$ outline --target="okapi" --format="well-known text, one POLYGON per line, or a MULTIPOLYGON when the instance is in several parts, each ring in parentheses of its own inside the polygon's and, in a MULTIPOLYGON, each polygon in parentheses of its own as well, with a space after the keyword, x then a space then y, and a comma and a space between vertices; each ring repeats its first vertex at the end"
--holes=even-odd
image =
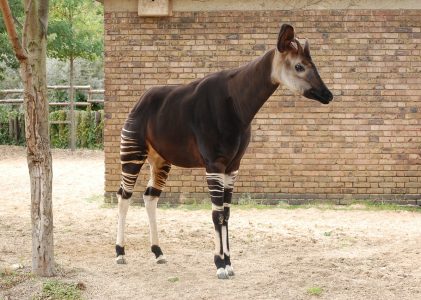
POLYGON ((147 91, 136 104, 129 114, 121 133, 121 153, 122 176, 120 188, 117 193, 119 214, 116 246, 117 264, 126 264, 124 247, 125 243, 124 235, 125 221, 131 196, 140 171, 147 158, 150 165, 150 179, 143 197, 149 221, 151 249, 158 264, 166 262, 159 243, 156 219, 157 202, 164 187, 172 165, 187 168, 203 167, 206 171, 206 177, 212 205, 212 216, 215 232, 215 245, 214 260, 217 270, 217 278, 226 279, 235 274, 231 265, 228 235, 228 224, 232 194, 241 160, 250 141, 252 120, 261 107, 281 84, 297 94, 327 104, 334 98, 321 79, 310 55, 309 44, 305 42, 304 49, 295 37, 294 29, 291 25, 283 24, 280 30, 276 47, 244 66, 235 69, 220 71, 185 85, 155 87, 147 91))

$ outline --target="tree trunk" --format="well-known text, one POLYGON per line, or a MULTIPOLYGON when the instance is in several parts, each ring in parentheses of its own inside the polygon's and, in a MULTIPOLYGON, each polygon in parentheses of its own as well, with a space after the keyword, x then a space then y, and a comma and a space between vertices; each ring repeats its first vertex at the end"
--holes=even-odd
POLYGON ((75 109, 74 88, 74 59, 72 56, 69 61, 70 65, 69 84, 70 88, 69 92, 70 104, 70 139, 71 149, 73 152, 76 148, 76 130, 75 113, 75 109))
POLYGON ((25 134, 27 146, 27 160, 30 178, 31 192, 32 249, 32 273, 43 276, 54 276, 53 219, 52 210, 52 162, 49 137, 48 108, 46 74, 46 37, 48 21, 48 0, 25 0, 25 21, 22 36, 22 44, 19 41, 8 2, 4 0, 0 0, 0 8, 3 14, 8 35, 20 64, 20 70, 24 88, 25 124, 25 134))
POLYGON ((36 274, 43 276, 54 276, 53 216, 52 211, 52 160, 50 148, 48 116, 48 107, 46 73, 46 35, 48 16, 48 0, 25 0, 26 18, 24 32, 23 46, 27 52, 29 58, 21 62, 21 75, 24 85, 25 124, 27 149, 27 160, 30 178, 31 190, 32 249, 32 271, 36 274))
POLYGON ((25 91, 24 96, 27 151, 27 158, 31 187, 31 209, 32 231, 32 269, 34 273, 44 276, 54 276, 53 216, 52 211, 52 160, 50 148, 48 116, 48 107, 46 73, 46 37, 48 17, 48 0, 25 0, 26 18, 28 19, 27 38, 26 48, 28 55, 27 63, 21 64, 21 72, 25 91))

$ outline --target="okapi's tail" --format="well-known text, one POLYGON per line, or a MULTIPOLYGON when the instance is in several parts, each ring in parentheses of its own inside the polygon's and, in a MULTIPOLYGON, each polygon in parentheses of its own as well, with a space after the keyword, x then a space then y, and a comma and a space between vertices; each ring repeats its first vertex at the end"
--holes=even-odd
POLYGON ((119 195, 124 199, 129 199, 132 195, 135 184, 139 173, 148 156, 146 144, 141 139, 138 132, 133 129, 130 117, 124 125, 121 134, 120 152, 121 166, 122 166, 121 181, 120 187, 117 193, 119 195))

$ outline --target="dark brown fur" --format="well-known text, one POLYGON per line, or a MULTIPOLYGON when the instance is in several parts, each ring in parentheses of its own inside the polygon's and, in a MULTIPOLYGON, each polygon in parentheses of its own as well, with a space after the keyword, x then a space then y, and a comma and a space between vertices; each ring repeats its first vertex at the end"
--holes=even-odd
POLYGON ((175 165, 188 168, 195 167, 206 167, 207 172, 230 172, 238 169, 240 161, 250 140, 250 123, 254 116, 267 99, 276 89, 278 85, 271 82, 270 74, 274 51, 274 49, 246 65, 237 69, 215 73, 186 85, 157 87, 150 90, 140 99, 129 115, 130 123, 126 123, 125 129, 137 132, 138 143, 152 148, 165 160, 175 165))

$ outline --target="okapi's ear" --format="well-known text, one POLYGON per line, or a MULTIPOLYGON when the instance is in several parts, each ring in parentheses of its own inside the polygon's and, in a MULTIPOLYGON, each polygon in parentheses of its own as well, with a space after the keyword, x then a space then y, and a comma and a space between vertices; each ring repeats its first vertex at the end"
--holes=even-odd
POLYGON ((311 59, 309 45, 308 41, 306 39, 304 49, 304 55, 309 59, 311 59))
POLYGON ((287 51, 287 50, 291 48, 291 42, 294 40, 295 36, 294 29, 291 25, 287 24, 283 24, 281 28, 279 33, 277 45, 277 49, 281 52, 287 51))

